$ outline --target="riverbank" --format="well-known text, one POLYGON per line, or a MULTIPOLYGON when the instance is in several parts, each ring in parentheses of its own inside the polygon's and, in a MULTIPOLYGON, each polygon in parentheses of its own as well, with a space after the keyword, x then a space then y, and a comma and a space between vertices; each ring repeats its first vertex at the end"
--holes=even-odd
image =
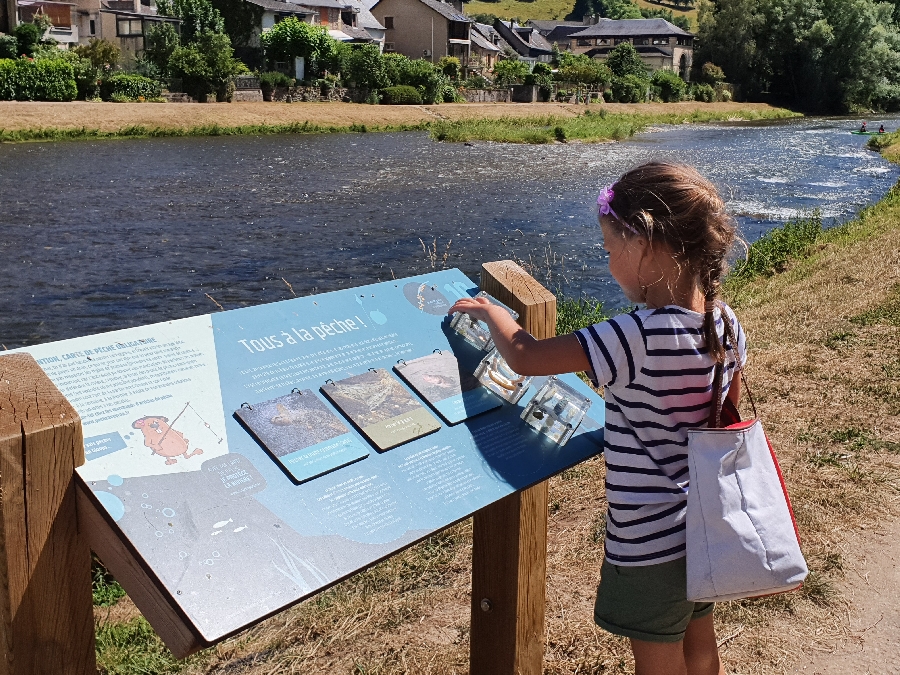
MULTIPOLYGON (((589 106, 570 104, 447 104, 427 106, 374 106, 344 103, 252 103, 204 104, 0 102, 0 142, 172 136, 202 136, 426 130, 432 128, 448 130, 445 140, 461 140, 469 127, 482 130, 466 139, 505 140, 486 132, 494 122, 495 135, 509 136, 509 128, 521 127, 524 120, 539 127, 571 125, 576 120, 583 120, 585 111, 601 112, 628 118, 635 129, 641 124, 721 121, 747 119, 774 119, 795 116, 792 112, 765 104, 688 102, 671 104, 606 104, 589 106)), ((597 136, 584 133, 584 140, 612 140, 615 136, 597 136)), ((570 138, 580 138, 576 130, 570 138)))
MULTIPOLYGON (((856 619, 860 593, 848 594, 849 581, 866 570, 859 542, 889 547, 897 544, 867 533, 887 531, 881 524, 895 521, 900 505, 900 186, 848 224, 825 231, 814 223, 778 231, 755 246, 754 264, 729 281, 728 294, 750 336, 749 378, 768 434, 779 452, 812 573, 801 591, 757 600, 721 604, 717 609, 717 629, 727 672, 763 674, 802 672, 806 664, 841 660, 885 627, 881 656, 854 655, 855 663, 890 667, 897 652, 884 647, 897 635, 890 617, 877 629, 856 619)), ((471 521, 466 521, 186 662, 174 664, 127 599, 96 613, 102 672, 260 675, 268 672, 460 674, 467 669, 471 539, 471 521)), ((551 479, 545 673, 631 673, 628 641, 611 637, 592 624, 592 598, 602 557, 604 467, 598 457, 551 479)), ((872 596, 894 597, 893 589, 869 589, 872 596)))

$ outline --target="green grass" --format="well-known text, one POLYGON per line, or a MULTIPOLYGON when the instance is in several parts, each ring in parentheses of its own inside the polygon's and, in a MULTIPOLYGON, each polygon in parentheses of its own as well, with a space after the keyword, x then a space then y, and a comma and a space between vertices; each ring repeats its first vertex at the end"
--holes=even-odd
POLYGON ((378 126, 374 125, 356 124, 348 126, 328 126, 313 124, 306 121, 284 124, 269 124, 222 126, 217 124, 196 126, 187 128, 153 127, 135 125, 112 131, 84 127, 68 129, 48 127, 12 131, 0 129, 0 142, 55 141, 76 140, 173 137, 192 137, 291 134, 354 133, 427 130, 429 123, 378 126))
POLYGON ((96 645, 98 672, 102 675, 166 675, 180 672, 189 662, 177 660, 165 646, 147 621, 142 616, 123 623, 99 623, 96 628, 96 645))
POLYGON ((724 111, 700 110, 684 113, 643 114, 639 113, 609 113, 601 107, 597 112, 588 111, 576 117, 569 118, 550 115, 544 117, 483 119, 433 122, 430 126, 432 138, 444 142, 492 141, 510 143, 543 144, 559 141, 595 142, 626 139, 652 125, 667 124, 702 123, 732 119, 737 117, 746 120, 783 119, 800 115, 786 109, 724 111))
POLYGON ((99 560, 94 556, 92 559, 92 586, 93 606, 108 607, 117 603, 119 599, 125 596, 126 592, 122 587, 109 573, 99 560))
POLYGON ((884 324, 897 327, 900 327, 900 285, 896 285, 892 290, 891 294, 887 300, 873 308, 866 311, 851 318, 849 322, 863 326, 869 326, 879 324, 884 324))
POLYGON ((589 297, 575 298, 563 295, 558 295, 557 302, 557 335, 566 335, 578 330, 604 321, 610 318, 610 314, 605 310, 602 302, 589 297))

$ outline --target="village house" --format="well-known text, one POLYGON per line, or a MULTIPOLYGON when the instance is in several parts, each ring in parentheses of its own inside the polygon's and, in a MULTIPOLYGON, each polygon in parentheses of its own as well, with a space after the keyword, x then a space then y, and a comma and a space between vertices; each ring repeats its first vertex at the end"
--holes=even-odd
POLYGON ((441 58, 447 56, 458 58, 464 70, 468 68, 472 49, 471 33, 473 21, 463 13, 462 2, 457 0, 455 5, 437 0, 379 0, 371 9, 371 13, 386 29, 384 48, 386 52, 396 52, 413 59, 424 58, 435 63, 441 58))
POLYGON ((693 35, 660 18, 652 19, 633 19, 621 20, 601 19, 595 24, 569 34, 557 43, 560 49, 582 54, 594 58, 605 59, 616 46, 622 43, 632 44, 646 66, 652 71, 664 69, 676 72, 685 80, 689 79, 693 58, 693 35))
POLYGON ((32 22, 36 14, 42 14, 48 17, 52 24, 47 36, 57 41, 63 47, 73 44, 87 44, 91 38, 105 39, 118 45, 124 54, 133 56, 144 49, 144 36, 153 23, 168 22, 178 27, 180 19, 158 16, 154 0, 77 0, 70 2, 43 0, 6 0, 6 14, 9 32, 13 31, 18 24, 32 22))
POLYGON ((487 24, 474 23, 470 33, 472 44, 469 65, 471 70, 485 74, 492 70, 499 57, 503 55, 506 44, 495 30, 487 24))
POLYGON ((504 22, 498 18, 493 27, 498 33, 519 56, 521 60, 533 63, 538 61, 548 63, 552 61, 553 50, 551 45, 538 30, 531 26, 522 26, 513 21, 504 22))

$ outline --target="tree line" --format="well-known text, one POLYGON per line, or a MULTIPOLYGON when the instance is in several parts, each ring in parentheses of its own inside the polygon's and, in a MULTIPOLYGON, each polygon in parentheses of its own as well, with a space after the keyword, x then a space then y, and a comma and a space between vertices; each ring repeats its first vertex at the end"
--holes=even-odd
POLYGON ((722 68, 729 82, 739 85, 748 101, 768 98, 806 111, 842 113, 873 109, 890 111, 900 109, 900 0, 702 0, 699 6, 698 25, 699 44, 694 57, 694 63, 713 62, 722 68))

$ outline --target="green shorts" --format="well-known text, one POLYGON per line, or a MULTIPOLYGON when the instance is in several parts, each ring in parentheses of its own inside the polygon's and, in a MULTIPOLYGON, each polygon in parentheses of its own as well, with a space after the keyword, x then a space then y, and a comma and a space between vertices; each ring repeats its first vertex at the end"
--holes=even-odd
POLYGON ((613 634, 644 641, 669 643, 683 641, 688 622, 709 615, 713 610, 715 604, 690 602, 686 598, 686 558, 648 566, 617 566, 604 559, 601 571, 601 578, 595 603, 594 620, 599 626, 613 634))

